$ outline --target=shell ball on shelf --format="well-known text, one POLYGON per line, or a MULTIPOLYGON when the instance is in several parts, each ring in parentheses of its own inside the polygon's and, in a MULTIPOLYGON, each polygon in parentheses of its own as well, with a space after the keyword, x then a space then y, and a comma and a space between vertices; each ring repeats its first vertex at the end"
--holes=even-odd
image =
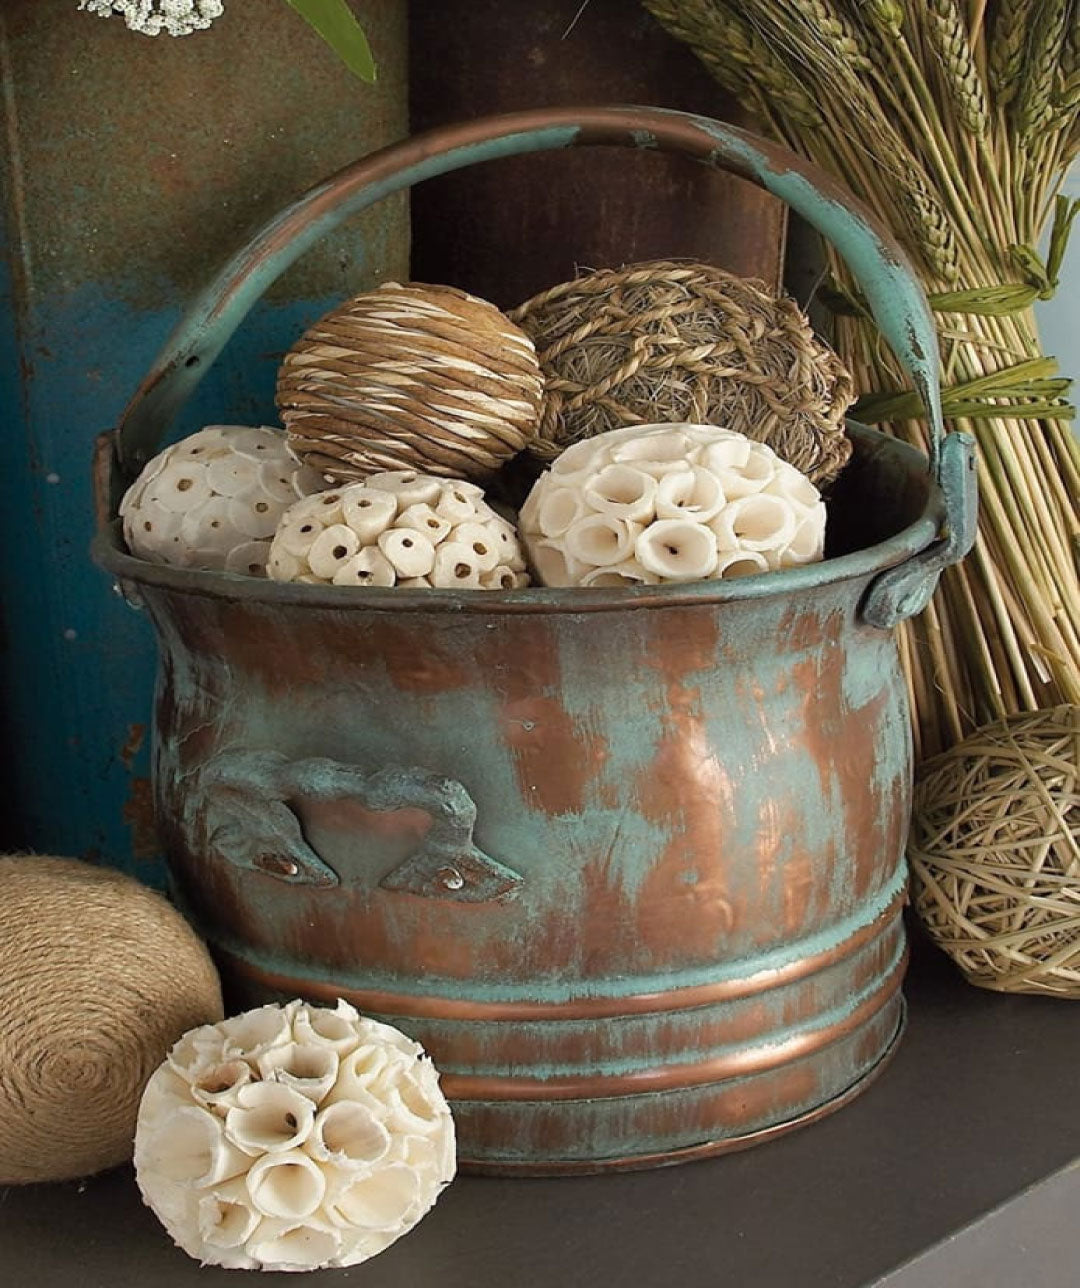
POLYGON ((139 1111, 135 1145, 136 1177, 144 1199, 180 1248, 203 1263, 232 1268, 294 1271, 355 1265, 382 1251, 418 1223, 456 1173, 455 1127, 433 1064, 418 1044, 393 1027, 359 1016, 345 1001, 331 1009, 293 1001, 283 1006, 270 1004, 184 1034, 149 1081, 139 1111))
POLYGON ((524 558, 514 526, 489 507, 479 486, 470 482, 440 479, 407 469, 374 474, 364 482, 336 488, 295 503, 281 518, 270 552, 267 572, 274 580, 350 586, 508 590, 528 585, 524 558))
POLYGON ((284 433, 273 428, 215 425, 206 427, 152 457, 125 495, 119 507, 125 539, 131 554, 148 561, 187 568, 263 576, 273 534, 282 513, 298 499, 327 486, 317 473, 302 466, 289 449, 284 433))
POLYGON ((494 305, 449 286, 391 282, 343 303, 312 326, 286 355, 278 374, 277 405, 296 453, 331 481, 348 482, 390 470, 409 468, 439 476, 485 480, 527 445, 536 432, 542 386, 533 342, 494 305))
POLYGON ((694 422, 722 425, 768 445, 818 485, 833 480, 852 452, 843 417, 854 399, 852 378, 837 355, 814 334, 809 320, 793 299, 708 264, 656 261, 591 272, 535 296, 509 314, 534 340, 546 386, 538 436, 528 451, 548 462, 571 443, 614 429, 641 423, 694 422))
POLYGON ((122 874, 74 859, 22 855, 0 857, 0 1148, 0 1185, 68 1180, 90 1175, 130 1160, 139 1104, 145 1085, 173 1043, 188 1029, 222 1017, 219 978, 204 946, 179 913, 164 898, 122 874))
POLYGON ((536 578, 546 586, 620 586, 742 577, 820 560, 823 556, 826 510, 818 489, 794 467, 781 460, 772 449, 733 431, 710 425, 676 424, 627 427, 582 441, 567 449, 535 484, 521 510, 519 525, 536 578))

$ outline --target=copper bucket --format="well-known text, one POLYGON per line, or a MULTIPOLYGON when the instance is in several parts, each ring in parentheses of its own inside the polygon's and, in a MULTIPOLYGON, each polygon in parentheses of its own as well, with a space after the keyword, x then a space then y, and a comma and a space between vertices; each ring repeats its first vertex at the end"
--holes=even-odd
POLYGON ((478 1170, 552 1172, 654 1165, 747 1146, 824 1114, 857 1093, 895 1047, 902 1021, 904 853, 911 773, 909 718, 892 626, 927 603, 941 568, 967 551, 975 524, 970 439, 942 433, 934 325, 899 249, 844 192, 800 159, 732 126, 658 109, 607 108, 536 111, 439 130, 382 151, 337 174, 271 223, 197 300, 99 454, 100 493, 106 514, 166 433, 176 411, 261 291, 325 230, 392 191, 478 160, 585 143, 670 149, 737 172, 786 199, 845 254, 882 328, 923 394, 933 429, 933 458, 853 423, 854 457, 831 498, 830 543, 824 563, 735 581, 620 589, 489 592, 322 588, 150 565, 127 555, 115 520, 99 533, 95 557, 153 620, 161 643, 154 746, 157 812, 177 899, 214 947, 237 1005, 273 997, 345 998, 414 1034, 434 1055, 455 1110, 464 1164, 478 1170))

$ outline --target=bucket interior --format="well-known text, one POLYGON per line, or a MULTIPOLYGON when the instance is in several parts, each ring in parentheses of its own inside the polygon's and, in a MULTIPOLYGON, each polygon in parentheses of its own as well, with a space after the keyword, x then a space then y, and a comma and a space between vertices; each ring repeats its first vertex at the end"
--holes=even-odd
POLYGON ((925 462, 911 449, 859 424, 849 422, 848 427, 855 449, 849 462, 826 493, 828 508, 825 557, 831 559, 865 550, 889 541, 918 521, 927 509, 933 484, 925 462))

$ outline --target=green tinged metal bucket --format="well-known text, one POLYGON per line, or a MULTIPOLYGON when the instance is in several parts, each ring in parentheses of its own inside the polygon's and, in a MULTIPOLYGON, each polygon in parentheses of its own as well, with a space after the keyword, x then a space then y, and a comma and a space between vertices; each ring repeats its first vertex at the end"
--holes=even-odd
POLYGON ((178 900, 216 950, 236 1005, 277 997, 344 998, 415 1035, 433 1054, 454 1109, 464 1164, 477 1170, 551 1172, 654 1165, 763 1141, 838 1106, 861 1088, 894 1047, 902 1021, 904 866, 911 772, 909 717, 892 626, 927 603, 942 567, 966 553, 974 534, 972 441, 942 432, 934 325, 913 274, 893 241, 828 178, 785 150, 714 120, 644 107, 525 112, 434 131, 363 159, 310 193, 261 232, 194 304, 97 458, 103 526, 95 557, 153 618, 161 648, 155 731, 155 786, 159 823, 178 900), (740 173, 788 201, 845 255, 876 318, 929 408, 932 460, 877 432, 851 423, 854 455, 831 496, 826 561, 746 579, 636 588, 491 592, 322 588, 151 565, 127 555, 114 514, 117 497, 161 442, 183 402, 262 290, 323 232, 392 191, 477 161, 589 143, 667 149, 740 173))

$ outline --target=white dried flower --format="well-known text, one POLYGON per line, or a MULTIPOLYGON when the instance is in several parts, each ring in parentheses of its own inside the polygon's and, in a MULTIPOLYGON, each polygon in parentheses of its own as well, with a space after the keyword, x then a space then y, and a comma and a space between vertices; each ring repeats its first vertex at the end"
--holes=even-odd
POLYGON ((343 1001, 333 1010, 293 1001, 284 1006, 268 1005, 184 1035, 150 1079, 141 1102, 135 1140, 136 1177, 143 1196, 178 1245, 203 1263, 235 1268, 293 1270, 352 1265, 373 1256, 415 1226, 456 1172, 454 1124, 433 1066, 419 1045, 394 1028, 363 1017, 343 1001))
POLYGON ((514 527, 489 507, 480 488, 470 483, 431 477, 407 469, 371 475, 364 482, 336 488, 294 503, 280 518, 270 553, 267 572, 275 580, 358 586, 508 590, 528 584, 524 559, 514 527))
POLYGON ((289 448, 283 432, 268 427, 208 426, 151 458, 119 505, 127 548, 140 559, 183 567, 263 576, 277 522, 291 503, 326 486, 320 475, 300 463, 289 448))
POLYGON ((690 424, 632 426, 572 444, 535 484, 520 512, 520 530, 538 580, 546 586, 620 586, 746 576, 822 559, 826 508, 816 487, 796 468, 781 460, 770 447, 722 427, 690 424))
POLYGON ((79 8, 101 17, 122 16, 128 28, 138 33, 153 36, 164 32, 171 36, 183 36, 208 27, 224 12, 223 0, 79 0, 79 8))

